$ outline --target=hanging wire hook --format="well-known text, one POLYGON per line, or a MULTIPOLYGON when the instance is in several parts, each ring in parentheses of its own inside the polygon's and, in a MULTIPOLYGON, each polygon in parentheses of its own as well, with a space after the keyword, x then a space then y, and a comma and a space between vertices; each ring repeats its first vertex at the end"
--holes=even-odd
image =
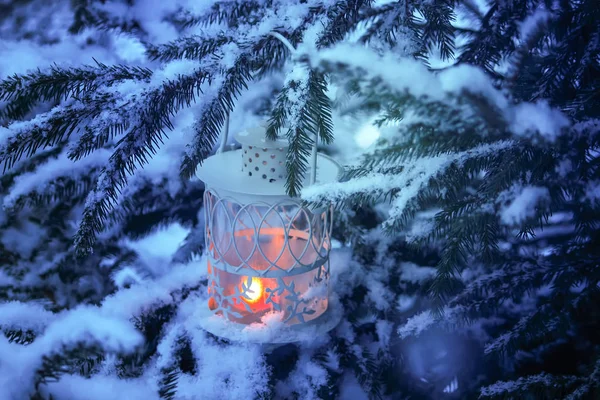
POLYGON ((289 40, 279 33, 275 31, 272 31, 268 34, 276 38, 282 42, 290 51, 293 55, 297 52, 296 48, 293 46, 289 40))
POLYGON ((225 121, 223 133, 221 142, 217 151, 217 153, 222 153, 225 149, 226 145, 228 141, 229 129, 229 112, 227 112, 225 117, 225 121))

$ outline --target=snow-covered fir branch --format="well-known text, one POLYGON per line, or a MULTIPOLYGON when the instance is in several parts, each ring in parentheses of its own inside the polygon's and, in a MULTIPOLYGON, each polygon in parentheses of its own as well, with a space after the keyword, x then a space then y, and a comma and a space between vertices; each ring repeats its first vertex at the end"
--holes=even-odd
MULTIPOLYGON (((219 399, 558 398, 598 398, 600 303, 600 182, 599 9, 594 1, 557 2, 333 0, 206 0, 161 0, 69 1, 20 0, 0 3, 0 332, 0 399, 192 399, 202 397, 219 399), (285 159, 288 195, 300 195, 309 207, 334 205, 330 304, 340 303, 342 320, 330 333, 273 349, 226 340, 204 331, 197 323, 208 302, 207 220, 202 206, 205 186, 194 176, 197 166, 213 153, 225 124, 231 133, 266 125, 268 138, 285 137, 291 144, 285 159), (329 184, 306 185, 314 140, 320 149, 346 165, 344 180, 329 184)), ((282 323, 275 312, 263 320, 268 335, 282 323)))

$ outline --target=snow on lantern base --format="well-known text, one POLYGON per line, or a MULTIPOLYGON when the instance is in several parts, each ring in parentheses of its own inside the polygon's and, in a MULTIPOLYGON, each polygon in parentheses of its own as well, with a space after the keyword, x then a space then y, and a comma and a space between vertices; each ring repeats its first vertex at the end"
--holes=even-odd
MULTIPOLYGON (((329 284, 329 259, 333 211, 331 207, 314 208, 304 205, 300 200, 287 196, 285 187, 287 140, 281 139, 272 141, 265 139, 265 125, 238 135, 235 139, 242 144, 242 149, 218 153, 204 161, 196 174, 205 184, 204 204, 206 231, 206 248, 208 276, 208 308, 211 318, 200 318, 202 327, 214 334, 232 339, 284 343, 326 332, 335 326, 341 315, 336 296, 331 296, 329 284), (266 320, 288 331, 270 338, 256 336, 254 340, 245 334, 266 320)), ((341 166, 329 157, 316 153, 316 146, 313 152, 313 164, 309 173, 313 182, 323 183, 336 181, 341 174, 341 166)))

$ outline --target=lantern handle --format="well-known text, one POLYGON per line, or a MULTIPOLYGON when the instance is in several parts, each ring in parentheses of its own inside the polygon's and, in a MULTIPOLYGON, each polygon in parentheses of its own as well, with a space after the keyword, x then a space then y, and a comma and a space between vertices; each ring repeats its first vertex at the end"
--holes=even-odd
POLYGON ((229 112, 227 112, 225 118, 224 129, 222 133, 222 137, 217 153, 222 153, 225 149, 226 145, 228 141, 229 129, 229 112))
POLYGON ((319 135, 315 134, 313 148, 312 146, 311 161, 311 170, 309 184, 312 185, 316 183, 317 167, 317 148, 318 136, 319 135))
POLYGON ((290 51, 293 55, 297 52, 296 48, 290 43, 290 41, 278 32, 274 31, 270 31, 269 34, 270 35, 276 38, 282 42, 290 51))

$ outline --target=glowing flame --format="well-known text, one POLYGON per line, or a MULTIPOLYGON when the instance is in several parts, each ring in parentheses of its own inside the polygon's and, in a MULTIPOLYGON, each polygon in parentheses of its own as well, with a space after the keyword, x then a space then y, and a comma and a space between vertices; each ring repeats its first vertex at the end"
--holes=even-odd
POLYGON ((246 301, 250 303, 254 303, 258 301, 262 297, 263 291, 263 286, 261 280, 258 278, 244 278, 246 282, 251 279, 251 282, 246 293, 247 296, 246 301))

